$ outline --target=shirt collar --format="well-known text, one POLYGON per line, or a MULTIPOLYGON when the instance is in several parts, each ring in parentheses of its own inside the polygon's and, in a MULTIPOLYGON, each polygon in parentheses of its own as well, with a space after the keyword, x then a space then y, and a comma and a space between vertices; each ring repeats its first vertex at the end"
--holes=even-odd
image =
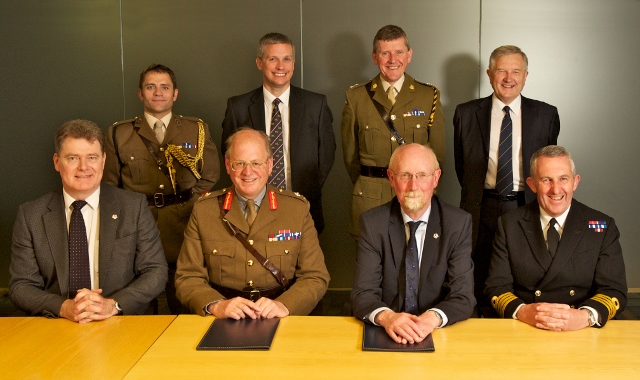
POLYGON ((172 116, 172 112, 170 112, 166 115, 160 119, 158 119, 155 117, 145 112, 144 116, 149 126, 153 129, 154 126, 157 120, 161 120, 164 123, 165 129, 169 127, 168 126, 171 120, 172 116))
MULTIPOLYGON (((291 86, 289 86, 281 95, 276 98, 279 98, 282 103, 287 107, 289 106, 290 90, 291 86)), ((263 86, 263 94, 265 102, 266 103, 270 105, 272 104, 276 97, 272 94, 263 86)))
MULTIPOLYGON (((403 85, 405 79, 405 75, 404 74, 394 83, 395 93, 399 93, 403 85)), ((380 77, 381 82, 384 90, 386 92, 391 85, 380 77)))
MULTIPOLYGON (((266 193, 267 186, 266 188, 266 185, 263 190, 254 198, 254 203, 256 207, 260 207, 266 193)), ((246 202, 248 198, 245 197, 241 195, 236 191, 235 193, 236 193, 240 206, 241 209, 244 210, 246 202)))
MULTIPOLYGON (((91 208, 95 210, 98 208, 100 195, 100 187, 98 187, 91 195, 84 199, 91 208)), ((71 208, 72 203, 76 200, 67 193, 63 187, 63 196, 65 204, 65 209, 68 210, 71 208)))
MULTIPOLYGON (((497 115, 501 118, 503 117, 503 109, 505 105, 501 100, 496 97, 495 92, 492 97, 492 109, 493 113, 497 115)), ((521 94, 516 99, 509 104, 510 111, 517 116, 520 114, 521 106, 521 94)))
POLYGON ((426 211, 416 220, 414 220, 406 214, 402 209, 401 207, 401 212, 404 224, 406 224, 411 221, 421 221, 427 224, 429 219, 430 213, 432 208, 431 204, 426 211))
MULTIPOLYGON (((566 219, 570 210, 571 205, 569 205, 569 207, 560 216, 556 217, 555 218, 559 228, 563 230, 566 219)), ((540 220, 543 227, 548 225, 552 217, 544 211, 542 207, 540 207, 540 220)))

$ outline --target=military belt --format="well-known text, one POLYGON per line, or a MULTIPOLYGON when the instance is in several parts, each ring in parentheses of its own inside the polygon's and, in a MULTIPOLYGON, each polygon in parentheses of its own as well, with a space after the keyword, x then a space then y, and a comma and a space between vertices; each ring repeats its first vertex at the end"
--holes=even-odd
POLYGON ((371 166, 361 165, 360 172, 361 175, 364 176, 378 178, 387 178, 387 167, 383 167, 371 166))
POLYGON ((192 194, 191 189, 181 191, 176 194, 170 194, 156 193, 151 195, 147 195, 147 198, 149 206, 154 206, 160 208, 165 206, 187 202, 191 197, 192 194))

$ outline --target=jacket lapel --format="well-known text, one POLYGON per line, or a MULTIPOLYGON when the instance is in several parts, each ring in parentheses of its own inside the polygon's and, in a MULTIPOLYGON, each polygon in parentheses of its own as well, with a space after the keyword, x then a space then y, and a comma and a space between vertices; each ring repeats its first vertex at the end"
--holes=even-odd
POLYGON ((166 130, 165 136, 163 141, 163 145, 171 143, 181 146, 181 142, 176 143, 174 140, 181 134, 181 120, 178 116, 174 114, 166 130))
POLYGON ((99 234, 99 281, 100 287, 104 289, 109 277, 108 269, 111 267, 110 263, 113 252, 113 246, 116 239, 116 234, 117 228, 121 220, 120 215, 120 203, 117 197, 114 193, 114 189, 109 186, 101 185, 100 191, 99 210, 100 217, 99 234))
MULTIPOLYGON (((396 98, 395 104, 393 105, 392 109, 397 109, 403 107, 414 99, 415 87, 415 80, 409 75, 405 73, 405 79, 402 87, 396 98)), ((390 105, 387 94, 383 92, 383 96, 387 99, 390 105)))
POLYGON ((373 95, 373 100, 381 104, 388 112, 391 110, 392 106, 385 92, 381 82, 380 75, 377 75, 371 82, 368 89, 373 95))
POLYGON ((266 132, 265 115, 264 100, 263 89, 264 88, 260 87, 255 90, 251 98, 252 103, 250 104, 248 108, 251 126, 254 129, 266 132))
POLYGON ((301 156, 297 150, 306 148, 300 143, 300 135, 303 127, 302 125, 304 113, 304 104, 300 96, 300 92, 297 87, 291 86, 289 102, 289 141, 290 157, 293 158, 301 156))
POLYGON ((405 283, 404 264, 406 241, 406 233, 404 223, 401 215, 400 206, 396 198, 394 197, 391 204, 388 227, 389 240, 393 261, 398 282, 397 286, 398 292, 398 299, 397 297, 398 306, 397 310, 403 310, 404 304, 405 289, 406 285, 405 283))
MULTIPOLYGON (((267 191, 260 205, 256 218, 249 231, 249 236, 254 236, 259 233, 263 234, 267 234, 269 233, 268 229, 273 227, 276 216, 276 210, 270 210, 269 192, 276 189, 272 187, 267 185, 267 191), (267 228, 267 232, 261 231, 267 228)), ((276 200, 278 196, 278 191, 275 191, 276 200)))
POLYGON ((425 284, 428 272, 432 266, 437 257, 441 254, 440 249, 440 244, 442 233, 442 228, 440 220, 439 202, 435 196, 433 196, 431 202, 431 211, 429 217, 422 253, 420 268, 420 280, 419 291, 429 291, 422 288, 425 284))
MULTIPOLYGON (((134 128, 137 129, 137 133, 142 137, 152 142, 155 146, 159 146, 157 139, 152 129, 147 122, 145 116, 140 116, 135 119, 134 128)), ((167 132, 169 129, 167 127, 167 132)))
POLYGON ((485 98, 479 103, 479 107, 476 113, 476 117, 478 125, 482 139, 484 150, 485 157, 485 161, 488 160, 490 148, 491 120, 491 116, 492 106, 491 95, 490 97, 485 98))
POLYGON ((540 223, 540 216, 538 203, 536 202, 530 204, 527 212, 519 223, 535 259, 543 270, 547 270, 551 264, 551 257, 548 251, 540 223))
POLYGON ((61 189, 55 193, 50 202, 48 207, 49 211, 42 215, 46 235, 51 251, 58 276, 58 281, 61 293, 64 297, 68 294, 69 288, 69 265, 68 242, 68 234, 65 210, 64 200, 61 189))

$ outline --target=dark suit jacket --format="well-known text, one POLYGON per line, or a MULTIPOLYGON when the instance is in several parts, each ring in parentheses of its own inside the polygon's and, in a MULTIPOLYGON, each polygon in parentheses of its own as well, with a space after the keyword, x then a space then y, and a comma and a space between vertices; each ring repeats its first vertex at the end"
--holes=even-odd
MULTIPOLYGON (((141 314, 146 310, 151 300, 163 290, 167 279, 167 266, 156 225, 143 195, 119 189, 107 184, 101 184, 99 207, 99 285, 103 290, 102 296, 115 299, 121 306, 124 314, 141 314)), ((13 231, 12 253, 10 267, 10 296, 13 303, 22 310, 32 315, 58 316, 62 304, 67 298, 69 287, 69 273, 68 234, 62 190, 60 189, 20 206, 13 231)))
MULTIPOLYGON (((318 233, 322 232, 324 225, 322 206, 321 190, 333 164, 336 146, 332 124, 333 118, 327 103, 326 96, 291 86, 290 97, 289 141, 290 153, 292 190, 305 196, 311 205, 310 211, 318 233)), ((245 94, 229 98, 222 126, 223 130, 222 139, 222 155, 226 152, 226 139, 242 126, 247 126, 258 130, 265 131, 265 119, 263 86, 245 94)))
MULTIPOLYGON (((473 241, 476 241, 480 215, 480 207, 483 195, 485 179, 488 167, 491 124, 492 96, 474 100, 456 106, 453 122, 454 126, 454 149, 456 174, 461 187, 461 198, 460 207, 472 214, 473 222, 473 241)), ((534 152, 547 145, 556 145, 560 129, 560 123, 557 108, 546 103, 530 99, 522 96, 521 104, 522 116, 522 153, 523 175, 527 178, 530 173, 530 165, 529 160, 534 152)), ((527 204, 535 199, 535 194, 525 185, 525 196, 527 204)))
MULTIPOLYGON (((437 197, 433 196, 421 263, 420 281, 418 293, 420 314, 431 308, 437 308, 443 311, 451 324, 468 318, 472 313, 475 302, 473 291, 473 264, 471 258, 471 219, 469 214, 459 209, 440 201, 437 197)), ((399 202, 395 196, 392 201, 364 212, 360 219, 360 236, 354 283, 351 298, 354 316, 362 320, 374 310, 381 307, 390 307, 395 313, 403 310, 404 297, 403 290, 404 277, 400 278, 400 271, 404 261, 404 253, 407 240, 399 202)))
POLYGON ((609 311, 605 304, 590 298, 598 294, 611 298, 616 297, 621 305, 618 313, 623 311, 626 305, 627 286, 625 276, 625 268, 619 238, 619 233, 613 218, 588 207, 574 199, 567 217, 558 249, 553 260, 548 252, 541 225, 539 206, 537 201, 507 213, 500 218, 485 293, 489 299, 511 292, 517 297, 509 302, 504 309, 504 317, 511 318, 517 306, 523 303, 547 302, 568 304, 577 308, 581 306, 591 306, 600 314, 602 326, 606 323, 609 311), (593 222, 605 221, 608 227, 599 232, 588 225, 593 222))

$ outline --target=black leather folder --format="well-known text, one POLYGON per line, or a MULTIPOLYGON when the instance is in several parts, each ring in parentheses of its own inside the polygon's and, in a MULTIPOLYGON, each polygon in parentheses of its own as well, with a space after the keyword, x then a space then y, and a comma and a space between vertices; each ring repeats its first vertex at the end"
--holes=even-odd
POLYGON ((364 328, 362 346, 362 351, 384 351, 407 352, 431 352, 435 351, 432 335, 430 333, 421 343, 407 344, 403 344, 397 343, 391 339, 384 328, 367 323, 364 323, 364 328))
POLYGON ((273 318, 271 319, 243 319, 239 320, 229 319, 215 319, 196 348, 198 350, 269 350, 275 333, 279 323, 279 318, 273 318))

